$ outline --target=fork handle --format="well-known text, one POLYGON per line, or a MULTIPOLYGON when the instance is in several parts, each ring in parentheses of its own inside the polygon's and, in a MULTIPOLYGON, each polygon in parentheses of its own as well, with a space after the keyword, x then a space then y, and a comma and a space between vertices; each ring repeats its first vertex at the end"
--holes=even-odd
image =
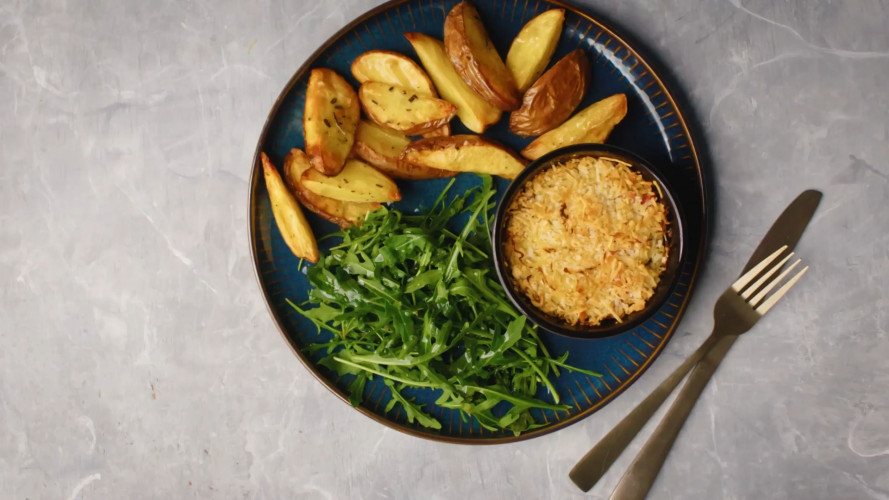
POLYGON ((684 386, 659 425, 642 448, 621 479, 612 494, 611 500, 619 500, 644 499, 652 486, 683 425, 691 411, 719 364, 738 337, 737 335, 728 335, 714 346, 695 367, 684 386))
POLYGON ((669 376, 629 413, 591 449, 577 463, 568 474, 571 479, 582 491, 589 491, 607 471, 610 467, 694 366, 712 348, 722 336, 714 332, 669 376))

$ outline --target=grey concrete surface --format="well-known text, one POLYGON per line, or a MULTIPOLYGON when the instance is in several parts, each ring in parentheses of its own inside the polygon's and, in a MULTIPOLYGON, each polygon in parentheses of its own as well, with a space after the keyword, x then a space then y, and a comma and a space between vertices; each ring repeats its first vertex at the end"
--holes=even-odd
MULTIPOLYGON (((653 48, 676 75, 702 121, 712 154, 716 210, 710 257, 688 312, 662 357, 631 389, 597 414, 554 434, 515 444, 481 447, 429 443, 380 426, 337 400, 301 366, 274 328, 254 278, 247 242, 247 182, 255 143, 268 111, 284 83, 320 42, 377 2, 373 0, 238 2, 42 1, 4 0, 0 10, 0 498, 584 498, 566 476, 573 463, 706 337, 711 325, 711 308, 782 207, 806 187, 821 188, 826 199, 797 250, 812 267, 810 274, 751 334, 739 341, 702 396, 651 494, 656 498, 889 498, 889 173, 889 2, 873 0, 838 2, 743 0, 585 1, 653 48)), ((628 452, 587 497, 607 498, 633 454, 628 452)))

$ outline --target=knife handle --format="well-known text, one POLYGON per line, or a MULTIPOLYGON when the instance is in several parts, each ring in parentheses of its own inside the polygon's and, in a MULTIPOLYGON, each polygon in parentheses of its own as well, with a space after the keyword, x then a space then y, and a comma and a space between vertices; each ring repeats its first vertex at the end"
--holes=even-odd
POLYGON ((699 348, 693 353, 678 367, 653 391, 628 414, 589 451, 578 462, 568 474, 571 479, 582 491, 589 491, 608 470, 611 466, 693 367, 716 343, 720 337, 712 333, 699 348))
POLYGON ((611 500, 623 500, 644 499, 652 486, 674 442, 692 409, 721 361, 733 344, 737 335, 723 337, 704 357, 695 367, 670 409, 631 464, 612 493, 611 500))

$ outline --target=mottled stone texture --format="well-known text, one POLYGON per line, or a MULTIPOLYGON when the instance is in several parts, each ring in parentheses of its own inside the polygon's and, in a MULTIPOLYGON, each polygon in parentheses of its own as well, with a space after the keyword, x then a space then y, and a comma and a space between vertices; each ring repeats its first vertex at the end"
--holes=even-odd
MULTIPOLYGON (((382 427, 340 402, 310 376, 280 337, 267 313, 253 275, 247 241, 247 183, 255 141, 274 99, 297 66, 328 36, 377 2, 370 0, 242 2, 46 1, 5 0, 0 7, 0 498, 583 498, 566 474, 580 456, 706 337, 713 304, 785 204, 806 187, 821 188, 826 196, 798 251, 813 267, 798 287, 729 354, 694 411, 653 490, 658 498, 889 498, 889 301, 886 284, 889 268, 889 2, 873 0, 842 2, 743 0, 586 1, 587 6, 617 22, 656 52, 687 93, 709 142, 716 195, 711 251, 696 294, 674 340, 647 374, 615 402, 575 426, 526 442, 484 448, 426 442, 382 427)), ((590 494, 606 498, 633 456, 629 452, 590 494)))

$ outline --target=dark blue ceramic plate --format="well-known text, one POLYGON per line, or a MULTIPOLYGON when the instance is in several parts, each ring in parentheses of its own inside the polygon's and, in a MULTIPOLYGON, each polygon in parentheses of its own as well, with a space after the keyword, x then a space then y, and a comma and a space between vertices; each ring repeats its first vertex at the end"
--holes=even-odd
MULTIPOLYGON (((526 0, 476 0, 476 4, 496 46, 504 56, 511 41, 525 23, 548 8, 563 8, 566 12, 564 27, 553 63, 575 48, 585 48, 592 63, 592 82, 581 107, 620 91, 628 95, 629 111, 607 142, 632 151, 651 162, 674 187, 687 219, 684 244, 686 249, 681 275, 668 301, 650 320, 623 334, 603 339, 571 339, 544 332, 540 334, 555 355, 570 351, 569 363, 605 374, 602 378, 566 373, 553 382, 572 409, 564 412, 538 411, 535 418, 545 426, 518 436, 484 430, 473 420, 464 421, 458 413, 434 406, 435 393, 418 390, 414 395, 443 424, 440 432, 409 424, 399 404, 387 414, 384 410, 391 395, 379 380, 368 384, 359 411, 388 426, 421 437, 461 443, 499 443, 538 436, 575 422, 602 407, 637 379, 666 344, 687 304, 703 255, 708 228, 706 172, 702 168, 696 146, 683 113, 663 81, 637 51, 605 23, 562 2, 526 0)), ((444 18, 457 0, 395 0, 366 13, 324 43, 294 75, 274 105, 260 137, 251 178, 249 232, 257 276, 269 308, 285 339, 312 373, 344 401, 349 377, 339 378, 302 353, 300 348, 323 339, 312 325, 287 305, 285 298, 298 303, 306 299, 308 284, 302 269, 281 238, 273 219, 259 161, 259 152, 264 150, 279 168, 287 152, 294 147, 303 148, 302 113, 308 74, 314 67, 330 67, 353 82, 349 68, 352 60, 367 49, 389 49, 417 58, 402 33, 414 30, 441 38, 444 18)), ((403 211, 413 211, 431 204, 448 180, 400 182, 403 198, 395 207, 403 211)), ((507 112, 499 123, 484 134, 518 150, 530 141, 509 133, 507 112)), ((337 229, 333 225, 309 215, 317 237, 337 229)), ((461 190, 478 182, 473 174, 460 174, 454 187, 461 190)), ((467 133, 456 118, 452 123, 454 133, 467 133)), ((497 188, 502 192, 507 182, 500 180, 497 188)))

